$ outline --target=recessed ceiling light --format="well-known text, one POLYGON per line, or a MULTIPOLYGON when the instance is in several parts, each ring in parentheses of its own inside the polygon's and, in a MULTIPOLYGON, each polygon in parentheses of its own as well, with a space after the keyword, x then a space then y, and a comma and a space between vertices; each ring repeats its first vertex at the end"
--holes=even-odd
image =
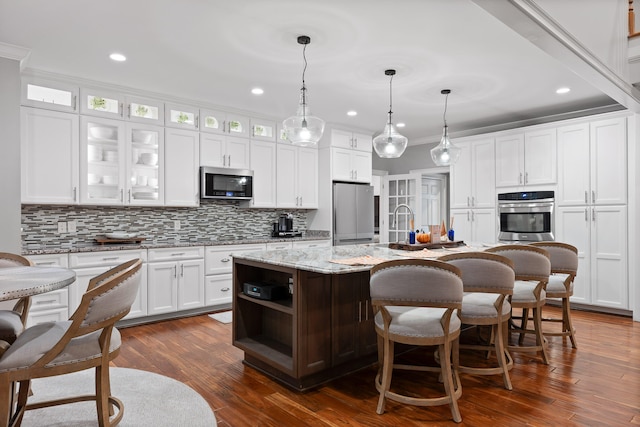
POLYGON ((357 114, 357 112, 353 110, 351 110, 347 112, 347 115, 350 116, 356 116, 357 114))
POLYGON ((571 89, 568 87, 562 87, 556 90, 557 95, 558 94, 565 94, 569 92, 570 92, 571 89))
POLYGON ((121 62, 126 61, 126 57, 123 55, 119 53, 113 53, 108 57, 114 61, 121 62))
POLYGON ((399 122, 401 123, 397 123, 396 126, 397 127, 401 128, 405 127, 405 123, 399 122))
POLYGON ((261 88, 256 87, 251 90, 251 93, 255 95, 260 95, 264 93, 264 90, 261 88))

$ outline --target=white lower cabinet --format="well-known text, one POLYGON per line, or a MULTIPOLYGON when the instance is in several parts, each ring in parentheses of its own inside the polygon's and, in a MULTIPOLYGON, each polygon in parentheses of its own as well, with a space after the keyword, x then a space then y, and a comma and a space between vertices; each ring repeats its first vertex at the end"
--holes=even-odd
POLYGON ((497 219, 495 209, 451 209, 451 216, 453 219, 454 239, 457 241, 461 240, 467 243, 495 243, 497 240, 497 219))
POLYGON ((574 295, 570 298, 573 302, 619 309, 629 309, 629 290, 627 272, 627 206, 575 206, 573 207, 559 207, 556 222, 556 240, 574 245, 578 248, 579 264, 577 273, 574 283, 574 295))
MULTIPOLYGON (((27 322, 27 327, 46 322, 53 321, 63 321, 68 319, 70 315, 68 307, 69 306, 68 291, 65 287, 57 290, 41 294, 35 295, 31 297, 31 305, 27 322)), ((32 255, 27 257, 37 266, 60 267, 68 267, 68 254, 63 254, 32 255)))
POLYGON ((88 286, 89 282, 92 278, 101 274, 111 268, 135 258, 139 258, 143 260, 142 273, 138 294, 126 319, 140 317, 147 315, 147 251, 144 249, 136 250, 124 250, 104 251, 80 253, 73 253, 69 254, 69 267, 73 269, 76 273, 76 281, 67 287, 69 302, 69 314, 72 314, 79 305, 82 297, 88 286))
POLYGON ((257 251, 262 251, 266 249, 265 244, 247 244, 243 245, 230 245, 210 246, 205 249, 205 305, 209 306, 221 304, 231 303, 232 299, 232 254, 257 251))
POLYGON ((323 240, 293 241, 292 244, 292 248, 295 249, 316 248, 317 247, 331 247, 331 240, 327 240, 323 240))
POLYGON ((198 246, 196 247, 186 247, 149 249, 148 282, 148 315, 154 315, 192 309, 205 306, 204 285, 204 247, 198 246))

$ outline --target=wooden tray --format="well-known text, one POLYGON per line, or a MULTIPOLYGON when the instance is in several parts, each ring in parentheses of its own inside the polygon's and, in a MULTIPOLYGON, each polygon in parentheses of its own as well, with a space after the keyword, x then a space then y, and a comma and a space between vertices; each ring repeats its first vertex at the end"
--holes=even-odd
POLYGON ((414 251, 425 249, 435 249, 456 247, 465 245, 464 241, 455 241, 451 242, 447 241, 448 242, 432 243, 421 243, 411 244, 398 242, 394 243, 389 243, 388 246, 391 249, 414 251))
POLYGON ((121 243, 119 244, 126 243, 140 243, 145 240, 145 239, 146 238, 142 237, 122 238, 122 239, 107 238, 106 236, 102 235, 94 237, 95 241, 100 244, 121 243))

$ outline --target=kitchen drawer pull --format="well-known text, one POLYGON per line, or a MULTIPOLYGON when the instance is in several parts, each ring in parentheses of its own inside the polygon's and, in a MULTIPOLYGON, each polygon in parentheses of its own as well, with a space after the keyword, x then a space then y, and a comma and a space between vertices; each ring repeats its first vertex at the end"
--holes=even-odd
POLYGON ((229 258, 224 258, 220 260, 222 261, 220 262, 226 262, 224 263, 229 262, 232 260, 229 258))
POLYGON ((596 221, 596 217, 595 210, 596 209, 592 208, 592 221, 594 222, 596 221))
POLYGON ((199 127, 199 116, 195 116, 195 128, 198 129, 199 127))
POLYGON ((119 108, 119 113, 120 117, 123 117, 124 115, 124 104, 122 103, 120 103, 119 108))
POLYGON ((588 222, 588 210, 589 209, 585 208, 584 217, 586 222, 588 222))
POLYGON ((116 256, 117 257, 103 257, 102 260, 104 261, 108 261, 117 260, 120 258, 116 256))
POLYGON ((181 253, 172 253, 171 256, 182 256, 186 254, 183 252, 179 252, 181 253))
POLYGON ((588 192, 589 191, 585 190, 584 199, 585 204, 589 203, 588 202, 588 192))
POLYGON ((184 277, 184 264, 181 264, 181 271, 180 276, 183 277, 184 277))
POLYGON ((177 266, 174 265, 174 278, 177 278, 177 266))
POLYGON ((129 104, 127 108, 128 108, 128 110, 127 114, 128 118, 131 118, 131 104, 129 104))
POLYGON ((471 199, 471 205, 472 207, 475 206, 475 196, 472 196, 471 199))
POLYGON ((231 289, 228 287, 224 287, 226 288, 221 288, 221 291, 223 292, 227 292, 231 289))
POLYGON ((39 266, 51 265, 55 265, 55 261, 49 261, 47 262, 36 262, 36 265, 39 266))
POLYGON ((49 300, 42 300, 36 301, 36 305, 50 304, 58 301, 55 299, 51 299, 49 300))
POLYGON ((472 206, 470 204, 470 198, 471 197, 467 196, 467 205, 468 207, 472 206))
POLYGON ((592 203, 595 203, 596 201, 596 197, 595 190, 592 190, 592 203))

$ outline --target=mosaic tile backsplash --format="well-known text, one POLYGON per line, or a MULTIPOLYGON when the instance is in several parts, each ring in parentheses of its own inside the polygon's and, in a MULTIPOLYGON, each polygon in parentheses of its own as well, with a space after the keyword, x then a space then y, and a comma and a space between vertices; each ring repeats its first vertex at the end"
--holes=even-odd
POLYGON ((307 234, 328 235, 329 232, 306 230, 307 212, 303 210, 261 209, 240 208, 235 201, 202 200, 199 207, 189 208, 153 207, 138 207, 22 205, 22 240, 23 250, 34 249, 42 247, 59 247, 63 248, 94 243, 94 237, 107 232, 119 231, 134 232, 152 243, 223 240, 269 237, 272 230, 272 225, 283 212, 292 213, 294 220, 294 228, 307 234), (76 233, 58 233, 58 222, 76 221, 76 233), (180 221, 180 230, 174 230, 174 221, 180 221))

